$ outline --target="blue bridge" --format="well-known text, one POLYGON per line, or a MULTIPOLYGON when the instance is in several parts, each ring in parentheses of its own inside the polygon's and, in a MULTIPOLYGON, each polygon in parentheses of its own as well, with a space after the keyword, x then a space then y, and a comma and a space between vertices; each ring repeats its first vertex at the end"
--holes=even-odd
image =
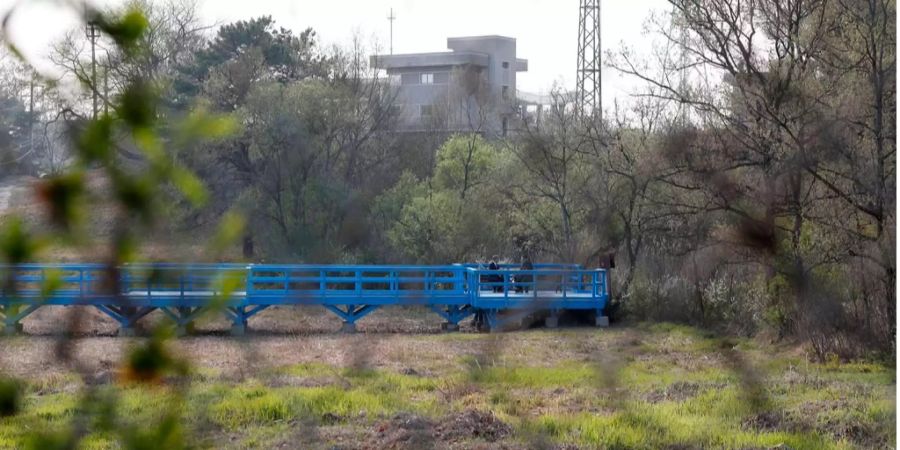
POLYGON ((99 264, 27 264, 0 266, 0 313, 6 333, 21 331, 21 321, 39 308, 46 306, 92 306, 117 321, 122 334, 131 335, 138 320, 157 310, 169 316, 183 334, 199 316, 214 311, 224 313, 231 321, 233 334, 243 334, 251 317, 272 306, 318 305, 328 309, 343 320, 343 331, 353 331, 358 320, 383 306, 416 305, 429 308, 444 319, 443 330, 457 330, 460 322, 473 314, 482 329, 499 330, 514 321, 538 311, 549 312, 548 325, 564 310, 595 311, 598 326, 609 324, 603 313, 608 301, 608 275, 605 269, 590 269, 568 264, 535 264, 533 270, 519 270, 515 265, 501 265, 499 270, 489 270, 479 264, 457 264, 445 266, 366 266, 242 264, 130 264, 118 267, 99 264))

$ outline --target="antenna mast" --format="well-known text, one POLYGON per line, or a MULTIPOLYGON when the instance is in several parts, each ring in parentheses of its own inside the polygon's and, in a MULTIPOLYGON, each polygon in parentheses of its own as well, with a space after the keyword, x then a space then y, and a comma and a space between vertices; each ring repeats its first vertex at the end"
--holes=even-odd
POLYGON ((390 26, 390 53, 392 56, 393 52, 393 24, 396 19, 396 17, 394 13, 392 7, 387 18, 389 20, 390 26))
POLYGON ((91 47, 91 79, 92 101, 92 119, 96 120, 98 113, 98 92, 96 68, 96 42, 100 36, 100 31, 97 24, 93 19, 85 25, 85 36, 89 39, 91 47))
POLYGON ((578 115, 585 117, 592 116, 602 118, 602 78, 601 71, 602 67, 601 24, 601 0, 580 0, 579 15, 578 58, 576 93, 576 106, 578 115))

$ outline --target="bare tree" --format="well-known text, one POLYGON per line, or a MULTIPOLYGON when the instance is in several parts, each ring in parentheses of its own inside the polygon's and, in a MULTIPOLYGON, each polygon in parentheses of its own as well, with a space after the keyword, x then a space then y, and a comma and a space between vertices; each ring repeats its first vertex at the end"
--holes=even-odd
MULTIPOLYGON (((893 99, 891 76, 893 60, 891 39, 893 14, 889 5, 878 1, 856 3, 809 0, 776 1, 772 0, 670 0, 676 20, 656 20, 654 24, 668 46, 679 50, 680 58, 657 58, 662 70, 650 70, 625 51, 617 53, 612 63, 617 70, 646 82, 652 88, 646 95, 691 108, 691 123, 667 145, 671 166, 686 168, 689 175, 668 180, 673 187, 694 192, 692 206, 707 213, 721 212, 732 225, 732 232, 715 236, 722 243, 746 249, 746 263, 762 263, 770 280, 777 276, 788 278, 791 292, 774 293, 773 299, 793 298, 792 302, 772 306, 784 310, 785 328, 793 328, 797 319, 808 321, 813 315, 793 312, 795 308, 825 310, 826 297, 812 281, 821 268, 841 264, 859 248, 834 232, 841 228, 864 230, 870 222, 876 236, 892 223, 893 197, 886 192, 893 176, 893 151, 883 119, 893 99), (855 69, 857 80, 868 80, 870 106, 850 110, 866 112, 841 118, 845 107, 834 100, 845 99, 855 69), (854 209, 855 224, 835 212, 842 202, 854 209), (864 146, 852 139, 854 123, 870 144, 864 146), (686 88, 680 73, 686 73, 694 86, 686 88), (832 239, 810 239, 813 234, 832 239), (856 48, 856 54, 840 45, 856 48)), ((893 274, 893 256, 881 263, 893 274)), ((821 322, 809 323, 804 328, 821 328, 821 322)))

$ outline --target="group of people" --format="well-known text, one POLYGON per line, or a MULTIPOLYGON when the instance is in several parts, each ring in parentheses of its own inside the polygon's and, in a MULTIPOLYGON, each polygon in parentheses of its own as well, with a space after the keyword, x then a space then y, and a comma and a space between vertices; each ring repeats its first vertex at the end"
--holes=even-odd
MULTIPOLYGON (((533 275, 529 274, 510 275, 510 277, 516 293, 529 293, 533 280, 533 275)), ((491 283, 492 291, 496 293, 504 293, 503 280, 503 275, 495 273, 483 275, 481 281, 484 283, 491 283)), ((534 269, 533 263, 528 255, 522 257, 519 270, 526 271, 530 271, 534 269)), ((501 271, 498 261, 499 257, 494 254, 488 264, 488 270, 493 271, 501 271)))
MULTIPOLYGON (((533 274, 510 274, 510 282, 514 287, 516 293, 529 293, 534 279, 533 274)), ((492 273, 481 276, 481 283, 490 283, 491 290, 495 293, 504 293, 503 275, 498 273, 492 273)), ((486 316, 484 311, 479 310, 475 312, 473 323, 480 331, 486 327, 486 316)), ((524 271, 530 271, 535 269, 529 255, 524 255, 521 260, 519 270, 524 271)), ((500 258, 496 255, 491 257, 486 270, 493 271, 498 271, 502 270, 498 262, 500 258)))

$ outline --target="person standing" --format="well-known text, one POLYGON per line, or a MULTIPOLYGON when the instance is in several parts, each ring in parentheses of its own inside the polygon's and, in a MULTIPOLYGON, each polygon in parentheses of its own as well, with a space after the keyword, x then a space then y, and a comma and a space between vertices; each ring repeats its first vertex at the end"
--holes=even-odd
MULTIPOLYGON (((502 276, 495 273, 484 275, 480 275, 479 286, 479 290, 482 283, 486 283, 490 285, 492 292, 502 292, 502 286, 495 285, 495 283, 502 282, 502 276)), ((485 311, 477 308, 474 313, 473 322, 474 327, 479 330, 484 330, 487 325, 487 319, 485 311)), ((496 254, 490 260, 487 269, 490 271, 498 271, 500 268, 497 262, 499 258, 496 254)))
MULTIPOLYGON (((534 280, 534 275, 529 273, 527 274, 519 275, 516 277, 517 285, 517 292, 529 293, 532 284, 534 280)), ((520 267, 520 271, 530 271, 534 270, 534 267, 530 257, 527 254, 522 257, 522 261, 520 267)))
MULTIPOLYGON (((498 284, 503 282, 503 276, 497 273, 494 273, 488 276, 489 281, 492 283, 492 291, 495 293, 503 293, 503 286, 498 284)), ((493 271, 499 271, 500 269, 498 262, 499 256, 493 255, 489 263, 488 270, 493 271)))

